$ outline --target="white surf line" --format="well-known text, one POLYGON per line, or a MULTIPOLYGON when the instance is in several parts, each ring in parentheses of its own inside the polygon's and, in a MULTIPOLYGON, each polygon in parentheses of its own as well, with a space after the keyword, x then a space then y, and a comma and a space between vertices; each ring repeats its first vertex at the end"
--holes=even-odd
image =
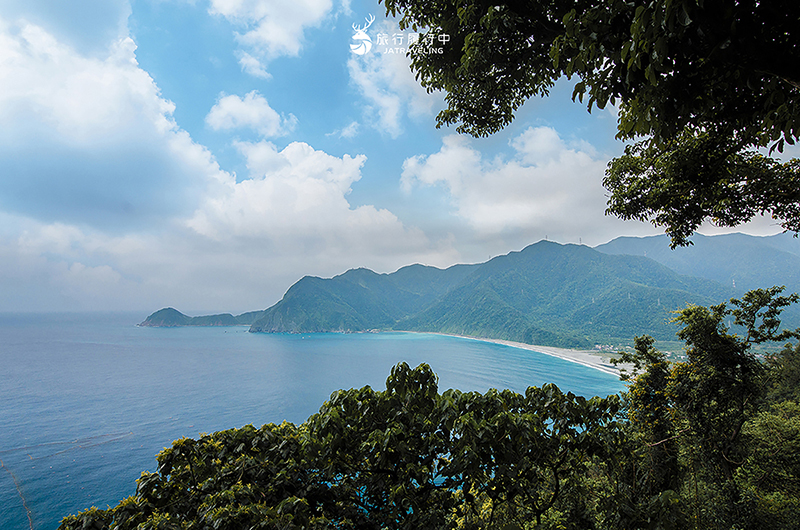
POLYGON ((573 352, 579 355, 594 356, 595 354, 587 350, 572 350, 564 348, 559 348, 533 345, 500 339, 473 337, 462 335, 434 332, 419 332, 484 342, 503 345, 523 350, 531 351, 565 360, 598 370, 605 373, 619 377, 620 373, 619 369, 609 366, 604 365, 599 361, 590 361, 574 357, 567 353, 560 353, 555 350, 563 350, 573 352))
MULTIPOLYGON (((499 339, 487 339, 487 341, 529 351, 547 355, 595 369, 611 375, 620 376, 620 371, 616 368, 604 365, 599 361, 590 361, 574 357, 567 353, 560 353, 555 351, 555 347, 551 347, 532 345, 499 339)), ((557 348, 561 350, 573 351, 580 355, 594 356, 595 354, 586 350, 571 350, 564 348, 557 348)))

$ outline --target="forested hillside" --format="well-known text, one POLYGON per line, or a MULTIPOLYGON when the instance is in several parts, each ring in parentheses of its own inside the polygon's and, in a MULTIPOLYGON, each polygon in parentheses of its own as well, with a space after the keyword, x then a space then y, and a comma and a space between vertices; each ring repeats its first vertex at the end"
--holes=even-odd
POLYGON ((737 296, 752 289, 769 287, 777 283, 786 286, 788 292, 800 292, 800 240, 788 232, 766 237, 758 237, 737 233, 713 236, 693 235, 691 246, 670 249, 670 238, 666 235, 643 237, 619 237, 594 249, 607 254, 646 256, 681 274, 714 280, 732 288, 737 296))
POLYGON ((290 288, 282 300, 267 310, 265 316, 250 326, 253 332, 296 332, 390 330, 443 332, 568 347, 591 347, 595 342, 647 333, 662 338, 674 338, 674 331, 668 322, 671 311, 684 307, 687 303, 706 304, 725 300, 731 291, 716 282, 679 275, 654 261, 643 257, 606 255, 588 247, 541 241, 520 251, 497 257, 483 264, 457 266, 442 270, 418 265, 404 268, 392 274, 378 274, 365 269, 352 270, 330 279, 305 277, 290 288))
MULTIPOLYGON (((443 269, 418 264, 404 267, 391 274, 380 274, 367 269, 353 269, 332 278, 304 277, 289 288, 281 301, 266 310, 249 312, 236 316, 225 314, 189 317, 169 307, 152 314, 141 324, 146 326, 217 325, 249 325, 252 332, 361 332, 371 330, 394 330, 440 332, 565 347, 587 347, 647 333, 659 340, 675 340, 670 312, 684 308, 688 304, 706 305, 719 303, 750 289, 785 285, 787 292, 800 291, 800 242, 787 233, 764 238, 738 234, 707 236, 696 234, 693 246, 671 250, 669 237, 619 238, 596 248, 543 241, 481 264, 457 265, 443 269)), ((800 308, 788 308, 784 319, 791 325, 800 325, 800 308)))
POLYGON ((669 324, 670 312, 683 307, 688 303, 703 304, 724 300, 729 291, 714 282, 679 275, 647 258, 604 255, 584 246, 564 245, 543 241, 516 252, 495 258, 484 264, 429 308, 398 323, 395 328, 423 331, 437 331, 507 339, 530 343, 564 346, 590 346, 599 341, 648 333, 663 338, 674 338, 674 328, 669 324))

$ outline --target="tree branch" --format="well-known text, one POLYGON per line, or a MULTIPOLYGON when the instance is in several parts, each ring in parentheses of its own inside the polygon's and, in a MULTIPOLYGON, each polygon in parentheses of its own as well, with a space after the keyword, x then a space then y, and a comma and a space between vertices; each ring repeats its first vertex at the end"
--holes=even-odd
POLYGON ((652 444, 644 444, 649 447, 653 447, 657 446, 661 444, 677 438, 682 434, 690 429, 690 427, 687 427, 678 432, 677 434, 673 436, 652 444))

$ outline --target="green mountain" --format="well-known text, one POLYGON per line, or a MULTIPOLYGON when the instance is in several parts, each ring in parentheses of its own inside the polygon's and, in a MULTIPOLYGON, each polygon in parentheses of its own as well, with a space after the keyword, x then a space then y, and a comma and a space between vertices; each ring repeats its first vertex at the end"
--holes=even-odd
POLYGON ((769 287, 776 285, 786 285, 788 292, 800 292, 800 240, 787 233, 766 237, 759 237, 737 233, 715 236, 704 236, 696 233, 692 238, 693 245, 670 250, 668 236, 663 235, 648 237, 619 237, 594 249, 607 254, 646 256, 681 274, 714 280, 731 287, 737 296, 751 289, 769 287))
POLYGON ((455 265, 445 270, 416 264, 402 268, 390 275, 379 274, 367 269, 354 269, 329 280, 308 276, 301 279, 290 288, 279 303, 266 310, 248 312, 237 316, 229 314, 189 317, 172 308, 161 309, 147 317, 141 326, 163 327, 186 326, 216 326, 253 325, 251 331, 268 332, 355 331, 389 327, 398 319, 421 310, 465 277, 477 265, 455 265))
POLYGON ((172 308, 164 308, 148 316, 139 326, 156 327, 173 327, 189 325, 192 318, 172 308))
POLYGON ((647 332, 659 338, 674 338, 675 328, 668 323, 670 311, 691 303, 706 304, 719 302, 729 296, 729 290, 716 282, 682 276, 648 258, 631 256, 610 256, 587 247, 542 241, 525 249, 476 265, 458 265, 444 270, 418 265, 403 268, 392 274, 378 274, 365 269, 352 270, 330 279, 305 277, 290 288, 282 300, 267 310, 264 316, 250 327, 253 332, 363 331, 372 329, 444 332, 559 346, 587 347, 599 340, 630 337, 647 332))
POLYGON ((456 265, 444 270, 422 265, 410 265, 390 274, 379 274, 367 269, 353 269, 333 278, 325 279, 307 276, 295 283, 278 303, 266 310, 266 314, 251 326, 252 332, 307 332, 330 331, 363 331, 373 329, 389 329, 399 320, 424 309, 460 282, 477 266, 473 265, 456 265))
POLYGON ((189 326, 225 326, 250 325, 264 315, 266 311, 254 311, 235 316, 228 313, 222 314, 193 317, 189 317, 173 308, 164 308, 150 315, 139 325, 146 327, 166 327, 189 326))
MULTIPOLYGON (((330 279, 306 276, 290 287, 281 301, 267 309, 234 316, 230 314, 190 317, 168 307, 149 316, 141 326, 228 325, 250 325, 251 332, 356 332, 372 330, 397 330, 441 332, 566 347, 589 347, 598 342, 611 342, 647 333, 661 340, 674 340, 676 327, 670 323, 671 312, 689 303, 708 305, 721 302, 753 288, 785 284, 789 292, 800 291, 800 240, 784 234, 764 238, 733 234, 721 236, 694 236, 694 246, 670 250, 668 237, 620 238, 595 248, 544 241, 478 265, 457 265, 444 269, 420 265, 406 266, 391 274, 380 274, 364 268, 351 270, 330 279)), ((800 325, 800 309, 789 309, 784 315, 788 326, 800 325)))
POLYGON ((683 307, 688 303, 704 304, 713 303, 725 298, 727 290, 718 283, 679 275, 647 258, 604 255, 584 246, 564 245, 543 241, 516 252, 495 258, 484 264, 460 285, 424 311, 398 323, 394 328, 421 331, 438 331, 561 346, 588 346, 605 339, 626 338, 645 333, 661 338, 674 338, 675 328, 669 323, 670 311, 683 307))
MULTIPOLYGON (((783 233, 772 236, 760 237, 737 233, 715 236, 704 236, 696 233, 692 238, 693 245, 670 250, 668 237, 664 235, 640 238, 628 237, 618 238, 594 248, 600 252, 617 255, 621 254, 646 256, 681 274, 710 279, 731 287, 734 296, 739 297, 751 289, 771 287, 777 285, 786 287, 785 294, 800 293, 800 240, 789 233, 783 233)), ((800 307, 795 305, 786 309, 782 316, 783 322, 790 328, 800 326, 800 307)))

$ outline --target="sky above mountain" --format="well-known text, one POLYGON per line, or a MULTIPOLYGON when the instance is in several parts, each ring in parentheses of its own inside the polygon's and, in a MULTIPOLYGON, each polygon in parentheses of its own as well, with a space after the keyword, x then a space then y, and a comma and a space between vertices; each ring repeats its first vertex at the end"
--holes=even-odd
MULTIPOLYGON (((604 216, 605 198, 601 182, 606 162, 623 151, 615 139, 615 109, 589 112, 571 99, 572 83, 562 79, 547 98, 528 101, 510 127, 489 139, 476 139, 435 127, 435 115, 443 106, 443 96, 418 87, 403 49, 416 35, 399 27, 374 0, 3 0, 0 9, 0 311, 153 310, 170 304, 185 312, 220 311, 238 312, 269 307, 302 275, 330 276, 357 266, 387 273, 412 262, 444 267, 459 262, 479 262, 542 239, 596 245, 620 235, 659 234, 652 226, 604 216)), ((738 230, 758 235, 779 232, 770 220, 761 220, 738 230)), ((439 36, 434 47, 448 46, 447 36, 439 36)))

